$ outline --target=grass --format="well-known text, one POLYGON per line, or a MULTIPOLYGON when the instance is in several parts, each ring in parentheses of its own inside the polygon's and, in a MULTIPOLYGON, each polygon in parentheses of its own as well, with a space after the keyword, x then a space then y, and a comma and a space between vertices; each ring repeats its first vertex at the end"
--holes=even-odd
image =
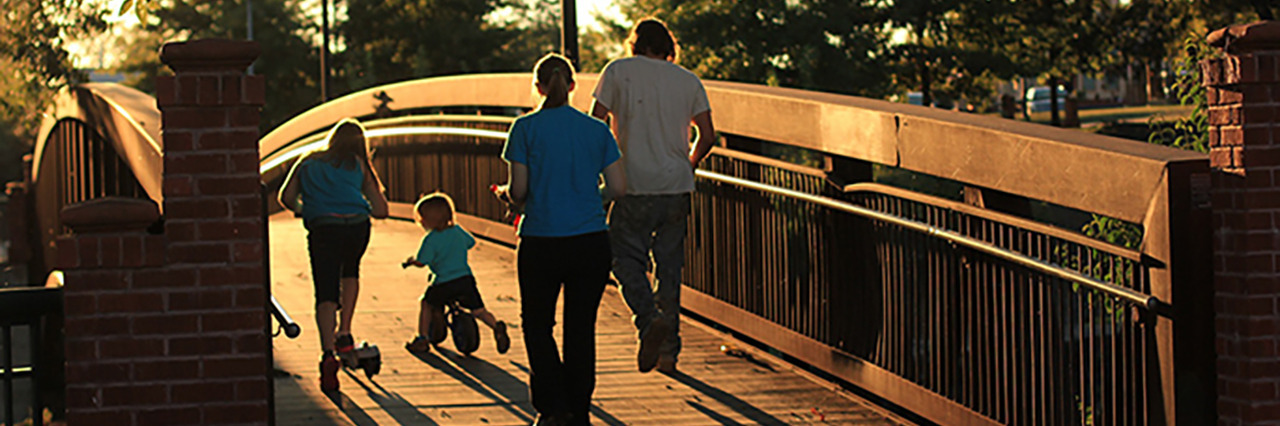
MULTIPOLYGON (((1118 122, 1146 122, 1153 117, 1158 121, 1170 121, 1185 117, 1191 113, 1193 107, 1178 105, 1156 105, 1118 107, 1089 109, 1083 109, 1078 112, 1082 127, 1118 122)), ((1030 114, 1031 121, 1036 123, 1047 124, 1051 121, 1049 112, 1039 112, 1030 114)))

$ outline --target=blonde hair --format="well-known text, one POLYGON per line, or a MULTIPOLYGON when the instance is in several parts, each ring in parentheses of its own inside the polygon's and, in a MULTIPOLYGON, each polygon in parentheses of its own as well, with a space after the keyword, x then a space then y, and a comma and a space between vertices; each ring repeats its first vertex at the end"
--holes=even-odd
POLYGON ((324 150, 317 152, 317 158, 334 166, 349 169, 368 163, 369 151, 367 140, 365 136, 366 129, 360 122, 352 118, 344 118, 336 123, 329 131, 326 137, 327 146, 324 150))
POLYGON ((455 205, 451 197, 444 193, 438 191, 423 196, 415 203, 414 210, 414 220, 422 226, 425 216, 436 214, 442 215, 443 223, 446 227, 454 222, 455 205))

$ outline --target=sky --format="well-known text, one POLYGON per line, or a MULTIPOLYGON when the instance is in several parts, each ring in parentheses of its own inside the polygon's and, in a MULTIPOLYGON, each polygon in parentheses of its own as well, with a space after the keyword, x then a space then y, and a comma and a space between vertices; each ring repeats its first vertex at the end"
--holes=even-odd
POLYGON ((595 21, 591 16, 591 12, 596 11, 600 11, 609 16, 619 16, 621 12, 617 8, 613 0, 579 0, 575 3, 577 20, 579 26, 584 28, 591 25, 594 25, 595 21))
MULTIPOLYGON (((105 37, 96 37, 90 40, 71 42, 69 48, 76 66, 82 68, 109 68, 117 59, 111 46, 122 41, 119 35, 138 22, 135 16, 131 13, 124 16, 117 16, 113 13, 106 19, 113 24, 113 33, 105 37)), ((612 0, 576 0, 575 4, 577 20, 580 32, 597 25, 593 17, 593 12, 600 12, 612 16, 619 16, 620 12, 612 0)), ((96 0, 107 3, 111 11, 117 11, 125 0, 96 0)), ((319 0, 310 0, 309 3, 314 3, 317 11, 314 15, 318 18, 319 0)))

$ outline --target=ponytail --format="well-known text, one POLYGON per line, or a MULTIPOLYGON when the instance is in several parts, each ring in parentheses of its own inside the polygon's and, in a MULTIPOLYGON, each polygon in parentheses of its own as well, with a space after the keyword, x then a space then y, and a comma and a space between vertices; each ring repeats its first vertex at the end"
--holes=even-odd
POLYGON ((549 53, 540 59, 535 66, 535 75, 537 83, 545 94, 546 98, 542 105, 544 107, 557 107, 568 103, 569 87, 573 82, 574 69, 570 63, 564 56, 554 53, 549 53))

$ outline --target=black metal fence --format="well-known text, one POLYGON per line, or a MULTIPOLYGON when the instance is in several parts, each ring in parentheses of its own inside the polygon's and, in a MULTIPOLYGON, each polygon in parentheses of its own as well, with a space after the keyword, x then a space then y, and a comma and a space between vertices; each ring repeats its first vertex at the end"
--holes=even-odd
POLYGON ((53 418, 61 418, 64 397, 63 358, 61 334, 62 326, 62 294, 60 288, 28 288, 0 288, 0 400, 5 424, 14 425, 19 421, 29 421, 35 426, 44 425, 46 412, 53 418))
MULTIPOLYGON (((1154 352, 1153 313, 1146 307, 916 230, 777 194, 702 178, 694 198, 685 282, 688 287, 883 369, 903 380, 1003 424, 1149 424, 1153 416, 1149 378, 1159 376, 1159 365, 1150 361, 1154 352)), ((1062 231, 1026 229, 1000 220, 958 211, 947 201, 915 195, 909 200, 893 189, 864 184, 865 191, 847 192, 828 183, 821 172, 739 154, 713 156, 703 169, 842 202, 949 231, 1125 288, 1147 292, 1149 283, 1136 253, 1071 236, 1062 231)))
POLYGON ((56 176, 74 176, 75 178, 59 180, 58 198, 61 207, 88 200, 109 196, 119 196, 139 198, 147 198, 146 194, 128 165, 115 150, 112 145, 89 126, 79 120, 62 120, 56 124, 51 133, 50 140, 55 142, 48 145, 47 149, 54 150, 56 158, 56 176))

